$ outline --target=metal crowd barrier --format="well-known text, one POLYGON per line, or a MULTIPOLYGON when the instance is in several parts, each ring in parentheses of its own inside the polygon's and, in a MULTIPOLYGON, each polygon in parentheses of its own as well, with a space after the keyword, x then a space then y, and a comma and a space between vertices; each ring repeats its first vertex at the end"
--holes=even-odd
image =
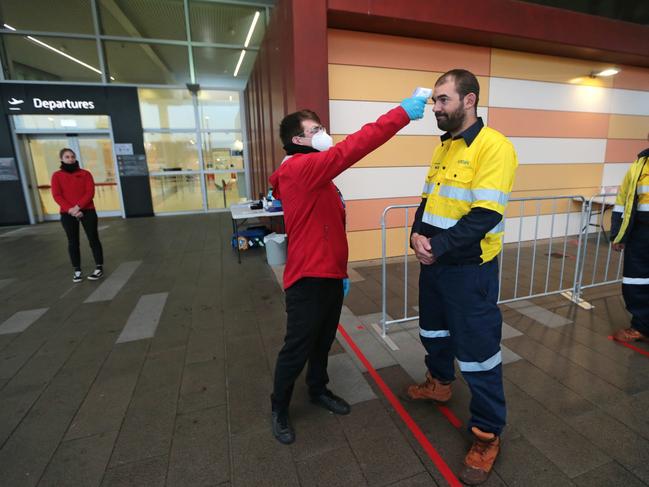
POLYGON ((584 219, 585 225, 597 228, 595 239, 583 238, 582 260, 579 277, 576 281, 578 285, 575 290, 575 296, 580 297, 583 289, 620 282, 622 281, 622 268, 623 260, 622 253, 613 252, 610 234, 607 235, 606 228, 611 228, 606 216, 610 218, 617 194, 606 194, 602 193, 591 197, 586 203, 584 209, 585 218, 584 219), (591 245, 594 249, 591 263, 587 260, 588 251, 591 245), (600 256, 603 257, 602 250, 606 256, 604 265, 600 266, 600 256), (611 266, 615 268, 614 272, 611 271, 611 266), (602 241, 604 241, 604 249, 602 249, 602 241), (589 245, 590 239, 594 241, 589 245), (617 263, 612 262, 617 259, 617 263))
MULTIPOLYGON (((520 198, 511 198, 508 208, 508 216, 505 220, 505 233, 503 250, 499 256, 499 304, 550 295, 561 294, 575 303, 582 304, 582 289, 621 281, 621 255, 612 253, 612 248, 604 229, 607 215, 616 195, 594 195, 588 200, 579 195, 520 198), (617 270, 615 274, 609 273, 609 267, 617 257, 617 270), (599 264, 604 253, 606 257, 603 269, 599 264)), ((382 335, 386 336, 390 326, 418 320, 419 316, 408 316, 408 262, 417 262, 413 257, 409 258, 410 217, 419 205, 392 205, 385 208, 381 217, 382 247, 382 297, 381 321, 382 335), (387 215, 394 210, 405 210, 403 228, 404 244, 403 260, 403 317, 388 320, 387 307, 388 278, 387 231, 387 215)))

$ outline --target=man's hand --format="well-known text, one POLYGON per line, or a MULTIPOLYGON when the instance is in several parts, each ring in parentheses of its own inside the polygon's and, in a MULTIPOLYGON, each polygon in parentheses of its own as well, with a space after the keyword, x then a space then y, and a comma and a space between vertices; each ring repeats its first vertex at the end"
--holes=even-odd
POLYGON ((76 214, 80 211, 80 207, 78 205, 74 205, 76 206, 72 207, 68 210, 68 214, 69 214, 72 216, 76 216, 76 214))
POLYGON ((415 252, 417 259, 424 265, 430 265, 434 263, 436 259, 432 252, 429 238, 419 234, 413 233, 411 237, 411 245, 415 252))
POLYGON ((623 243, 614 243, 612 244, 613 250, 615 250, 616 252, 620 252, 625 249, 625 244, 623 243))

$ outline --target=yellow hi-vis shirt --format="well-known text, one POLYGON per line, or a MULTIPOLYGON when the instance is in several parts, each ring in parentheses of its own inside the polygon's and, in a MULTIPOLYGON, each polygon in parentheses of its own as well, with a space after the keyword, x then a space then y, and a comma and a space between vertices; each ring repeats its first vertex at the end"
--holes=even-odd
MULTIPOLYGON (((502 134, 488 127, 483 127, 481 119, 457 138, 451 138, 449 133, 442 136, 442 143, 435 150, 422 194, 427 200, 422 217, 422 222, 443 230, 451 228, 474 208, 482 208, 494 211, 504 216, 505 210, 513 184, 515 172, 518 165, 517 157, 512 143, 502 134)), ((475 251, 476 255, 466 256, 469 261, 478 257, 481 263, 489 262, 501 252, 504 232, 504 221, 502 221, 484 235, 475 251)))
POLYGON ((649 148, 639 154, 637 159, 631 166, 627 172, 620 186, 613 211, 613 219, 611 232, 614 236, 614 243, 619 243, 625 241, 626 234, 629 232, 632 219, 633 212, 649 212, 649 148), (618 227, 619 231, 615 228, 618 227))

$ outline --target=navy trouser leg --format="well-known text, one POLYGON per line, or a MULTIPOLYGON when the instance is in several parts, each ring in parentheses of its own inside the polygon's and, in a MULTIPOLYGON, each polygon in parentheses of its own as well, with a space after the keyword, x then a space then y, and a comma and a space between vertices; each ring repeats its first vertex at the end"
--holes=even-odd
POLYGON ((470 405, 471 418, 468 427, 476 426, 482 430, 500 435, 506 423, 506 408, 502 378, 502 370, 500 344, 502 331, 502 316, 497 305, 498 289, 498 263, 495 259, 483 265, 445 266, 440 277, 443 284, 439 286, 444 312, 449 329, 453 350, 460 369, 471 391, 472 397, 470 405))
POLYGON ((440 276, 443 271, 443 267, 436 265, 421 265, 419 281, 419 287, 420 339, 426 351, 425 364, 431 376, 443 382, 449 382, 455 379, 454 358, 453 348, 445 315, 439 287, 445 285, 440 276))
POLYGON ((646 336, 649 336, 649 224, 641 223, 634 226, 626 244, 624 254, 623 281, 622 290, 627 310, 632 314, 631 326, 646 336))

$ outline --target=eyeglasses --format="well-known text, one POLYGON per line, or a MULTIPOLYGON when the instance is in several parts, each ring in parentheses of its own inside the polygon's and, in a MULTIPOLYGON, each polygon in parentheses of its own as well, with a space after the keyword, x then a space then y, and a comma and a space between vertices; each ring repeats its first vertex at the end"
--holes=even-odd
POLYGON ((321 125, 316 125, 304 131, 297 135, 299 137, 311 137, 316 134, 322 131, 326 131, 325 127, 321 125))

